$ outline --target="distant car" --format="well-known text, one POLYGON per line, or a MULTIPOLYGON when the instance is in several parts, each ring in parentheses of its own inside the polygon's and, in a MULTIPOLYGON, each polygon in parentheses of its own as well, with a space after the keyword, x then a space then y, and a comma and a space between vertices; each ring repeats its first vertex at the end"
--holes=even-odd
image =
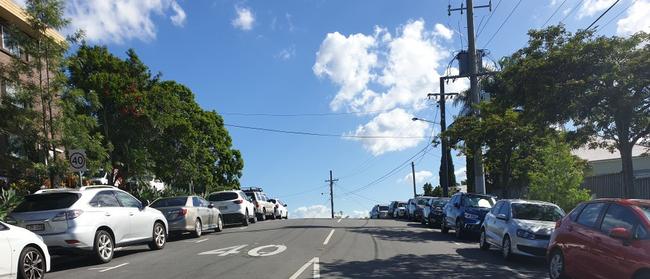
MULTIPOLYGON (((394 213, 398 206, 397 206, 400 202, 400 201, 391 201, 393 202, 389 203, 388 215, 389 217, 393 217, 394 215, 394 213)), ((401 203, 405 203, 403 202, 401 202, 401 203)))
POLYGON ((420 196, 422 197, 417 197, 415 200, 415 208, 413 212, 413 216, 412 220, 418 222, 416 221, 421 221, 424 214, 424 209, 429 201, 434 197, 426 196, 420 196))
POLYGON ((126 192, 111 186, 88 186, 77 189, 57 189, 41 190, 32 195, 28 195, 7 217, 7 222, 27 229, 41 236, 51 253, 55 254, 63 250, 73 250, 92 251, 96 259, 103 264, 113 260, 114 247, 147 243, 152 250, 162 250, 166 243, 168 232, 168 224, 164 215, 158 210, 148 207, 126 192))
POLYGON ((393 218, 405 218, 406 216, 406 203, 404 202, 400 202, 396 205, 396 209, 393 212, 393 218))
POLYGON ((437 198, 430 199, 424 209, 424 215, 422 219, 422 222, 430 227, 439 227, 441 223, 442 219, 442 209, 451 198, 437 197, 437 198))
POLYGON ((146 175, 148 176, 136 177, 132 177, 128 180, 128 184, 133 185, 137 185, 138 183, 139 182, 149 186, 152 189, 159 191, 163 191, 166 187, 166 184, 161 180, 152 175, 146 175))
POLYGON ((45 273, 50 271, 51 261, 48 249, 39 236, 25 229, 0 222, 0 278, 29 278, 40 279, 45 277, 45 273))
POLYGON ((406 214, 406 219, 408 220, 412 220, 414 215, 414 213, 416 206, 416 199, 414 198, 412 198, 408 200, 405 206, 406 214))
POLYGON ((223 220, 220 212, 213 204, 198 196, 180 196, 178 197, 160 198, 152 203, 150 207, 160 210, 166 218, 169 226, 169 233, 176 233, 191 232, 194 237, 200 237, 205 230, 213 230, 219 233, 223 228, 223 220))
POLYGON ((495 198, 489 195, 458 192, 452 196, 449 202, 444 206, 441 227, 441 232, 446 233, 451 229, 455 229, 455 234, 457 238, 462 238, 465 234, 470 233, 478 234, 485 216, 491 209, 496 202, 495 198))
POLYGON ((255 213, 258 221, 263 221, 269 218, 274 219, 275 217, 274 212, 275 208, 274 204, 268 201, 269 200, 266 195, 261 188, 257 187, 251 187, 249 188, 244 188, 243 191, 252 201, 254 205, 255 213))
POLYGON ((275 218, 278 219, 288 219, 288 212, 287 205, 285 204, 281 201, 277 199, 269 199, 269 203, 270 202, 274 204, 274 210, 275 218))
POLYGON ((567 278, 631 278, 635 279, 650 278, 650 200, 608 199, 599 199, 584 203, 578 206, 556 224, 555 230, 551 236, 547 259, 550 278, 554 279, 567 278))
POLYGON ((545 257, 550 237, 554 229, 556 222, 565 216, 564 212, 561 208, 554 204, 546 202, 519 200, 500 200, 495 205, 486 215, 480 233, 479 247, 485 251, 493 245, 501 248, 503 257, 507 260, 514 254, 535 257, 545 257))
POLYGON ((215 205, 220 211, 224 221, 227 224, 236 224, 238 223, 244 226, 248 226, 251 223, 255 223, 257 219, 255 215, 255 210, 250 198, 241 190, 233 190, 229 191, 225 191, 215 192, 208 195, 207 199, 215 205))
POLYGON ((108 180, 108 172, 107 172, 102 169, 101 169, 89 179, 90 184, 93 185, 108 185, 109 181, 108 180))
POLYGON ((370 214, 370 219, 383 219, 388 218, 388 206, 386 205, 375 205, 371 211, 370 214))

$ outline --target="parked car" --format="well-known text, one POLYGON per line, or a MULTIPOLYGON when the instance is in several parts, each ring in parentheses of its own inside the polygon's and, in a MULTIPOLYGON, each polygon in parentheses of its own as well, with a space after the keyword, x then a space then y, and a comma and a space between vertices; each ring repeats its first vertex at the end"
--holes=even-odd
POLYGON ((441 227, 441 232, 446 233, 451 229, 455 229, 455 234, 457 238, 461 238, 468 233, 474 233, 478 234, 479 232, 485 216, 490 210, 496 202, 495 198, 489 195, 458 192, 452 196, 449 202, 444 206, 441 227))
POLYGON ((223 228, 223 219, 219 210, 213 204, 198 196, 180 196, 178 197, 160 198, 151 204, 151 207, 157 209, 163 213, 167 220, 169 228, 169 232, 178 234, 186 232, 191 232, 194 237, 200 237, 205 230, 213 230, 219 233, 223 228))
POLYGON ((269 218, 274 219, 275 217, 274 212, 275 208, 274 204, 268 201, 269 200, 266 195, 261 188, 257 187, 250 187, 242 190, 250 199, 254 206, 255 214, 258 221, 263 221, 269 218))
POLYGON ((424 214, 424 209, 429 201, 434 197, 426 196, 420 196, 422 197, 417 197, 415 200, 415 205, 413 213, 413 217, 412 220, 417 222, 421 221, 424 214))
POLYGON ((393 218, 405 218, 406 216, 406 203, 404 202, 399 202, 396 207, 396 208, 393 213, 393 218))
POLYGON ((95 174, 90 177, 89 182, 91 185, 108 185, 109 181, 108 180, 109 173, 105 171, 102 169, 101 169, 95 174))
POLYGON ((25 229, 0 222, 0 278, 30 278, 39 279, 44 278, 46 272, 50 272, 51 261, 48 249, 39 236, 25 229))
POLYGON ((581 204, 562 219, 556 223, 555 230, 551 236, 547 259, 550 278, 554 279, 565 278, 631 278, 635 279, 650 278, 650 200, 608 199, 599 199, 581 204))
POLYGON ((413 219, 414 213, 416 206, 416 198, 412 198, 408 200, 405 207, 406 211, 406 218, 407 220, 411 220, 413 219))
POLYGON ((509 259, 513 254, 536 257, 545 257, 550 237, 554 229, 556 222, 565 216, 564 212, 561 208, 554 204, 546 202, 519 200, 502 200, 497 202, 493 208, 486 215, 480 233, 479 245, 481 249, 487 250, 493 245, 500 248, 504 259, 509 259))
POLYGON ((370 213, 370 219, 383 219, 388 218, 388 206, 386 205, 375 205, 372 209, 370 213))
MULTIPOLYGON (((393 201, 389 203, 388 215, 389 217, 393 217, 396 209, 397 209, 398 206, 397 205, 401 202, 399 201, 393 201)), ((403 201, 402 203, 404 203, 403 201)))
POLYGON ((27 229, 41 236, 51 252, 55 254, 63 250, 80 250, 92 252, 97 260, 102 263, 108 263, 113 257, 115 247, 127 245, 147 243, 151 249, 156 250, 163 249, 166 243, 168 232, 168 224, 164 215, 158 210, 146 206, 128 193, 112 186, 89 186, 78 189, 59 189, 39 190, 35 194, 29 195, 7 216, 7 222, 27 229))
POLYGON ((270 202, 274 204, 274 214, 276 219, 288 219, 288 212, 287 205, 285 204, 281 201, 277 199, 269 199, 269 203, 270 202))
POLYGON ((430 199, 424 209, 424 215, 422 219, 422 223, 427 225, 430 227, 439 227, 441 223, 442 219, 442 209, 451 198, 439 197, 435 197, 437 198, 430 199))
POLYGON ((225 224, 240 224, 247 227, 251 223, 255 223, 257 219, 255 215, 255 210, 250 198, 241 190, 231 190, 229 191, 222 191, 209 194, 207 198, 209 202, 213 203, 215 207, 219 209, 225 224))

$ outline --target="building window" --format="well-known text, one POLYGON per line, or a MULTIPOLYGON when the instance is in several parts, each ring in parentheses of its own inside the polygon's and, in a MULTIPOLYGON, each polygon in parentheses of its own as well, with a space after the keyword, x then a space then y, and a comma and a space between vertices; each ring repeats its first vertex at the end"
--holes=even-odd
POLYGON ((10 103, 15 106, 21 108, 25 108, 25 104, 20 100, 18 92, 18 88, 15 83, 5 80, 3 80, 1 88, 0 88, 2 92, 3 97, 7 98, 10 103))
POLYGON ((13 39, 10 33, 10 29, 4 25, 0 25, 1 32, 2 38, 2 48, 6 50, 11 54, 17 57, 19 57, 23 58, 23 56, 21 56, 21 49, 17 42, 13 39))
POLYGON ((8 141, 8 149, 9 153, 12 157, 19 158, 26 158, 26 154, 24 148, 24 141, 18 136, 13 134, 9 134, 7 139, 8 141))

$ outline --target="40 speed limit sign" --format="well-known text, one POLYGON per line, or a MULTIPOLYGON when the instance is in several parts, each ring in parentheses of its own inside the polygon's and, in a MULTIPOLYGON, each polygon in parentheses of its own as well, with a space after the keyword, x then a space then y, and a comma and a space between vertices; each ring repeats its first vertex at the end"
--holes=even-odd
POLYGON ((81 172, 86 171, 86 160, 87 162, 85 150, 70 150, 69 155, 69 160, 71 168, 72 171, 77 172, 81 172))

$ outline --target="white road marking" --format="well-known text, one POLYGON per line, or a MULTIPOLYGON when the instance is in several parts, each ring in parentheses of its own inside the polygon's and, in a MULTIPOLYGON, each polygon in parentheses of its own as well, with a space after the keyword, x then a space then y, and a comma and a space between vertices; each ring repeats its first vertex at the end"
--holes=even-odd
POLYGON ((453 242, 454 244, 460 246, 460 244, 456 242, 453 242))
POLYGON ((270 256, 278 254, 286 250, 287 248, 286 246, 282 245, 267 245, 258 247, 251 249, 248 253, 248 255, 256 257, 261 256, 270 256), (265 249, 275 249, 275 250, 268 252, 260 251, 265 249))
POLYGON ((324 242, 323 241, 323 245, 327 245, 329 243, 330 239, 332 236, 335 230, 336 229, 332 229, 329 234, 326 238, 324 242))
POLYGON ((242 230, 246 229, 249 227, 245 226, 243 226, 238 229, 242 230))
POLYGON ((319 262, 319 258, 318 257, 314 257, 303 265, 300 269, 295 272, 289 279, 296 279, 310 266, 308 265, 313 265, 313 266, 312 278, 320 278, 319 262))
POLYGON ((193 242, 195 243, 199 243, 209 240, 209 238, 207 238, 193 242))
POLYGON ((338 218, 340 219, 336 222, 339 223, 340 223, 342 219, 343 218, 338 218))
POLYGON ((90 268, 87 270, 99 270, 100 274, 101 273, 118 268, 130 264, 128 263, 124 263, 119 265, 111 267, 102 267, 90 268))
POLYGON ((242 245, 234 246, 212 250, 200 253, 197 255, 212 255, 225 256, 231 254, 237 254, 240 252, 239 250, 249 245, 246 244, 242 245))

